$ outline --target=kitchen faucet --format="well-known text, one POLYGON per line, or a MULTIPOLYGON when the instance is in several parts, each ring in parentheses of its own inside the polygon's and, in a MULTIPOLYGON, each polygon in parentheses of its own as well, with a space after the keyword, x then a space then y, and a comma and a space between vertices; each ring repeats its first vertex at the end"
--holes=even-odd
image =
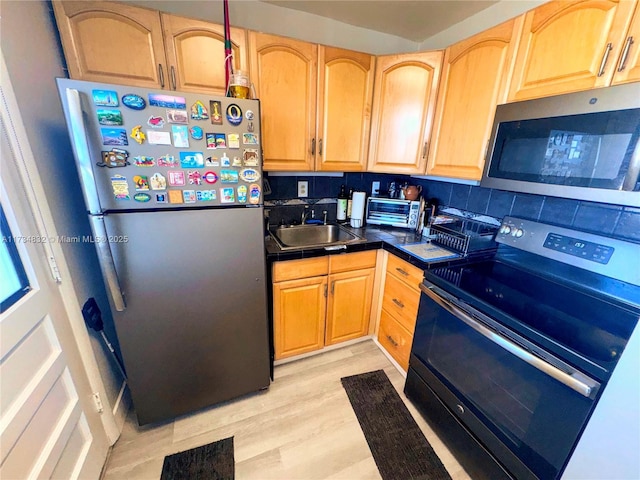
MULTIPOLYGON (((305 205, 304 210, 301 215, 301 223, 303 226, 308 218, 310 212, 309 207, 308 205, 305 205)), ((312 218, 314 218, 314 213, 316 213, 312 210, 311 209, 312 218)))

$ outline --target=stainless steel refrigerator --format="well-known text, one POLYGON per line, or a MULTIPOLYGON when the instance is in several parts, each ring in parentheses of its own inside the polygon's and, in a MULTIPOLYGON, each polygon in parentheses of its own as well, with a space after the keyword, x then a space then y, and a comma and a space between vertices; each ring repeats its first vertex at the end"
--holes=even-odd
POLYGON ((112 309, 115 326, 139 423, 144 424, 165 420, 269 386, 270 368, 267 313, 260 133, 260 101, 61 79, 57 81, 93 235, 81 240, 95 243, 112 309))

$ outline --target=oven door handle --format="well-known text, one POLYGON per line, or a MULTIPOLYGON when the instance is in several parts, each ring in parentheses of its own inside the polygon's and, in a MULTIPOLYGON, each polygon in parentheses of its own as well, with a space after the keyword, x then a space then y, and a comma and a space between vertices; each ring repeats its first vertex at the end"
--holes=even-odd
POLYGON ((420 288, 422 292, 439 305, 479 333, 494 343, 523 361, 575 391, 588 398, 593 398, 600 384, 576 371, 572 372, 584 378, 578 379, 571 374, 565 372, 534 355, 512 341, 499 334, 475 319, 469 314, 434 291, 438 287, 421 284, 420 288))

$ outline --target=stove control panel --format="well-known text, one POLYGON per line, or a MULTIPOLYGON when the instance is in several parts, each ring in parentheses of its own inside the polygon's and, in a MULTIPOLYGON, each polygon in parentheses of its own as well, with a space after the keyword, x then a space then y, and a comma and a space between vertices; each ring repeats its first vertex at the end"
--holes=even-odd
POLYGON ((496 234, 496 242, 507 245, 610 277, 640 286, 640 245, 630 242, 562 227, 506 216, 496 234))

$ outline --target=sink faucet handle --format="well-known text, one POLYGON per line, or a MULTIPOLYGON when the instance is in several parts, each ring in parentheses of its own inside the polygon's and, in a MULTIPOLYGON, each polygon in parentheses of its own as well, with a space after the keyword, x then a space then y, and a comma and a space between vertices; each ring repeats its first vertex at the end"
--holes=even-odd
POLYGON ((323 210, 323 224, 327 225, 327 210, 323 210))

